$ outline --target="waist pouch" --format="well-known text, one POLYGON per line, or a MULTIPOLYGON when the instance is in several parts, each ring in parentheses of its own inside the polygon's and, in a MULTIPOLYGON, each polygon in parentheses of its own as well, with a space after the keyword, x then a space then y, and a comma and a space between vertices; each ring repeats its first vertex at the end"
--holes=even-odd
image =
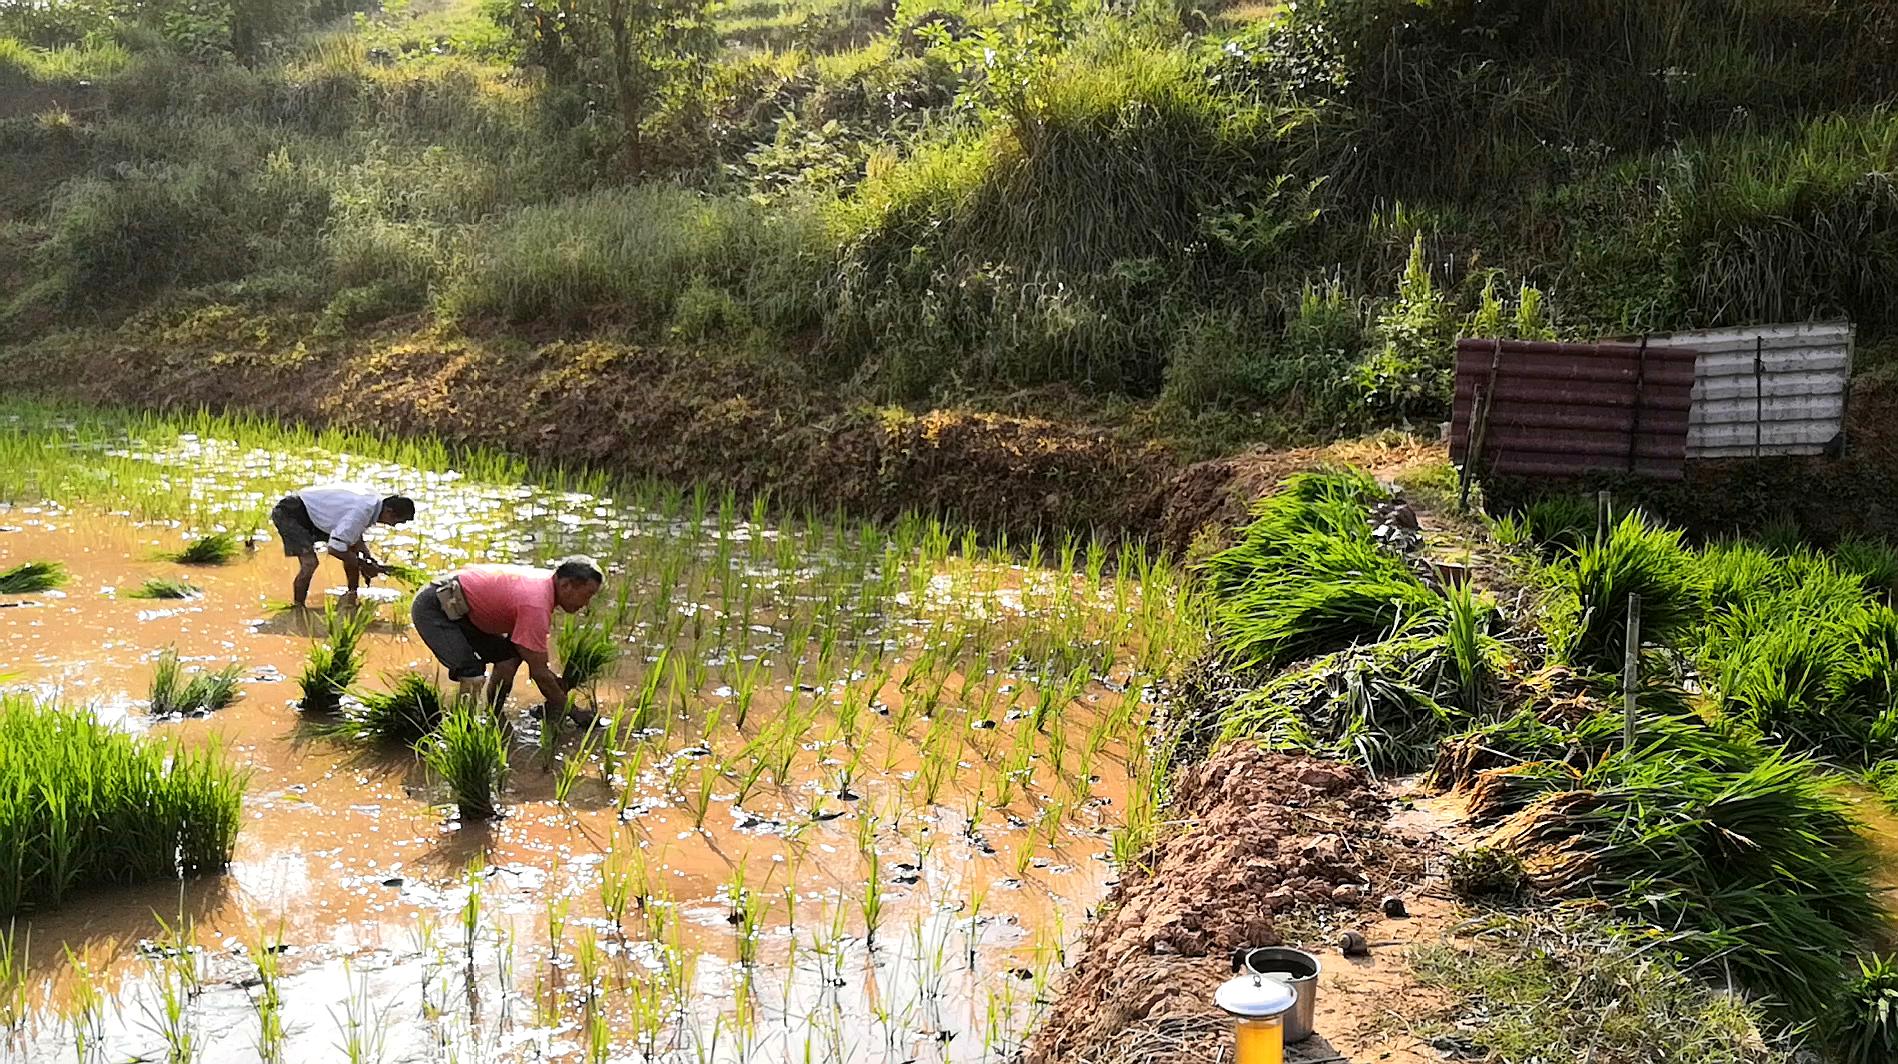
POLYGON ((435 586, 436 596, 445 616, 452 620, 463 620, 469 615, 470 608, 458 577, 450 576, 439 581, 435 586))

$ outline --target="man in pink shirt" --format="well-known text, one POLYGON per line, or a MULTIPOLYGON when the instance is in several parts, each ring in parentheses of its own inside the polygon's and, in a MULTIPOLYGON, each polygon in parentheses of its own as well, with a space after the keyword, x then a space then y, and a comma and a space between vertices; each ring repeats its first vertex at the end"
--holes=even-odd
POLYGON ((472 565, 435 581, 418 590, 410 611, 415 630, 460 687, 462 697, 479 695, 485 674, 487 703, 497 711, 504 705, 517 671, 523 661, 543 696, 549 720, 566 711, 567 689, 548 663, 552 617, 555 608, 571 613, 583 609, 603 585, 603 573, 592 559, 578 556, 565 559, 553 570, 513 565, 472 565))

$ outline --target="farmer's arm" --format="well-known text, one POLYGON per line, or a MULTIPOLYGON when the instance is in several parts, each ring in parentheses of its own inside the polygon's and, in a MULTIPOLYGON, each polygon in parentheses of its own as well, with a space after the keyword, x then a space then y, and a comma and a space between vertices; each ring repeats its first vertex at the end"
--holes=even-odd
POLYGON ((351 515, 331 531, 328 547, 331 554, 348 565, 353 564, 372 577, 382 574, 381 567, 369 553, 364 542, 364 533, 369 524, 373 522, 374 514, 365 510, 351 515))
POLYGON ((567 688, 551 668, 546 650, 531 650, 516 644, 516 649, 522 661, 528 669, 531 678, 543 695, 548 719, 554 719, 566 710, 567 688))

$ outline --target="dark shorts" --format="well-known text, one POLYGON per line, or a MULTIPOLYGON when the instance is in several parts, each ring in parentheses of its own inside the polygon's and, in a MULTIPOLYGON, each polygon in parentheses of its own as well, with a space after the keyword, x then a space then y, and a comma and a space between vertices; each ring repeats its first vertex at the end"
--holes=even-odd
POLYGON ((306 506, 296 495, 284 497, 272 510, 270 516, 273 525, 276 529, 286 557, 301 557, 315 554, 317 542, 328 540, 328 534, 314 526, 309 517, 306 506))
POLYGON ((436 593, 436 584, 430 583, 417 592, 411 607, 411 619, 415 631, 435 656, 449 670, 449 679, 457 681, 482 677, 488 665, 518 660, 518 650, 507 636, 499 636, 481 631, 467 619, 451 619, 443 611, 436 593))

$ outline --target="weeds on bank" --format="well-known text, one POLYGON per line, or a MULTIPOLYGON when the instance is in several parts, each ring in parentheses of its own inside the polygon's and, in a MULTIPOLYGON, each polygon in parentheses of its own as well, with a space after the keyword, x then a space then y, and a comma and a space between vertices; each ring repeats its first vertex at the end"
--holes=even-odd
POLYGON ((0 594, 13 595, 33 594, 57 589, 69 581, 69 572, 63 564, 55 562, 27 561, 0 572, 0 594))
POLYGON ((228 865, 235 843, 246 775, 230 766, 215 748, 195 751, 115 731, 83 713, 46 706, 20 695, 0 695, 0 916, 30 904, 58 904, 74 891, 94 885, 132 883, 219 870, 228 865))

